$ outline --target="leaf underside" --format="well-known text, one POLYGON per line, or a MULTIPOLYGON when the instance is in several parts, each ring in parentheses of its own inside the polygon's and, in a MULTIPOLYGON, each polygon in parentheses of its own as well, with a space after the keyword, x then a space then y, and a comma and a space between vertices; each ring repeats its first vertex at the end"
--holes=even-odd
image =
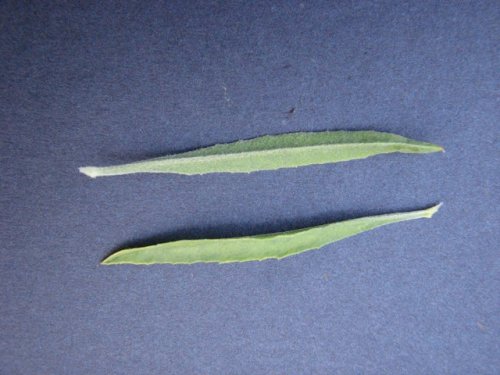
POLYGON ((307 251, 320 248, 326 245, 384 225, 422 218, 430 218, 439 210, 440 204, 423 210, 364 217, 345 221, 278 233, 232 238, 192 240, 182 240, 144 247, 127 249, 116 252, 101 262, 105 265, 128 264, 142 265, 161 264, 223 263, 258 261, 269 259, 280 259, 307 251))
POLYGON ((264 136, 248 140, 244 140, 226 144, 220 144, 192 151, 126 164, 102 167, 80 167, 81 172, 91 177, 121 175, 135 173, 172 173, 190 175, 213 173, 248 173, 261 170, 272 170, 318 164, 333 163, 365 158, 379 154, 394 153, 428 153, 442 151, 441 147, 430 143, 415 141, 395 134, 372 131, 326 131, 322 132, 303 132, 264 136))

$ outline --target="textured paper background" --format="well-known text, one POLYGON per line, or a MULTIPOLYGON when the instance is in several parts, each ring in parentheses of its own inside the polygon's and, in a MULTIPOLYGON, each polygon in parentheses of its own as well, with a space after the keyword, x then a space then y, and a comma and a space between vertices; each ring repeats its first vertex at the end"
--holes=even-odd
POLYGON ((497 1, 353 1, 317 2, 129 1, 39 2, 3 1, 0 5, 0 158, 0 217, 1 285, 0 374, 498 374, 500 370, 499 329, 499 63, 500 7, 497 1), (78 166, 112 164, 267 134, 328 129, 370 129, 388 131, 445 146, 445 154, 384 156, 342 164, 241 175, 176 176, 172 175, 138 175, 92 180, 78 173, 78 166), (231 265, 101 267, 98 262, 108 253, 124 246, 176 239, 233 236, 291 229, 359 216, 426 207, 443 200, 444 205, 435 218, 388 226, 288 260, 231 265))

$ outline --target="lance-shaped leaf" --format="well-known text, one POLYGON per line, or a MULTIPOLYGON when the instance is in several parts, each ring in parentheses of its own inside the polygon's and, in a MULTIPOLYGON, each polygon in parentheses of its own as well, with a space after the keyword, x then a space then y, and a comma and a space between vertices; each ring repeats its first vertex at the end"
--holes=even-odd
POLYGON ((373 155, 398 152, 403 153, 428 153, 442 151, 441 147, 430 143, 415 141, 395 134, 371 131, 326 131, 322 132, 305 132, 266 136, 224 144, 216 145, 192 151, 126 164, 102 167, 80 167, 81 172, 91 177, 121 175, 135 173, 173 173, 190 175, 222 172, 233 173, 245 173, 262 170, 271 170, 317 164, 332 163, 365 158, 373 155))
POLYGON ((221 263, 256 261, 274 258, 280 259, 307 251, 320 248, 326 245, 363 232, 385 225, 403 221, 424 218, 431 218, 441 205, 437 205, 423 210, 372 216, 285 232, 233 238, 190 240, 182 240, 155 245, 118 251, 105 259, 102 263, 106 265, 123 264, 130 264, 145 265, 166 263, 171 264, 189 264, 201 262, 206 263, 214 262, 221 263))

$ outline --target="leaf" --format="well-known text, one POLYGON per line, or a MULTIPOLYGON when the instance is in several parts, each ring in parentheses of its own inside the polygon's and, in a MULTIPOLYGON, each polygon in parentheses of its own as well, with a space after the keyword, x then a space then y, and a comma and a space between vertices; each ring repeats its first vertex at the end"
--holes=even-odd
POLYGON ((151 246, 121 250, 111 255, 101 262, 105 265, 126 264, 148 265, 164 263, 171 264, 189 264, 201 262, 206 263, 222 263, 256 261, 268 259, 280 259, 307 251, 320 248, 326 245, 363 232, 385 225, 403 221, 424 218, 431 218, 438 210, 441 204, 419 211, 406 212, 372 216, 284 232, 242 237, 217 239, 184 240, 169 242, 151 246))
POLYGON ((442 147, 429 143, 415 141, 395 134, 371 131, 325 131, 323 132, 306 132, 264 136, 248 140, 244 140, 226 144, 220 144, 192 151, 126 164, 103 167, 81 167, 79 171, 90 177, 121 175, 135 173, 173 173, 190 175, 223 172, 232 173, 246 173, 262 170, 271 170, 317 164, 332 163, 364 158, 379 154, 400 152, 401 153, 427 153, 443 151, 442 147))

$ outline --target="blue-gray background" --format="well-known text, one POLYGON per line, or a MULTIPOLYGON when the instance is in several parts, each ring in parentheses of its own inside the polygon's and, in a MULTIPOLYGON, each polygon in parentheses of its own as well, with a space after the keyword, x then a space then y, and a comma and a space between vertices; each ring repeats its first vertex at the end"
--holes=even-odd
POLYGON ((0 374, 373 374, 498 374, 500 370, 499 329, 498 176, 499 64, 500 6, 497 1, 350 1, 320 2, 128 1, 38 2, 4 1, 0 4, 1 160, 1 287, 0 374), (267 134, 327 129, 371 129, 392 132, 445 146, 446 154, 381 156, 354 162, 243 175, 135 175, 92 180, 78 173, 79 166, 112 164, 267 134), (233 236, 286 230, 360 216, 426 207, 443 200, 442 210, 431 220, 412 221, 378 229, 299 256, 280 261, 226 265, 101 267, 99 261, 112 251, 128 245, 176 239, 233 236))

